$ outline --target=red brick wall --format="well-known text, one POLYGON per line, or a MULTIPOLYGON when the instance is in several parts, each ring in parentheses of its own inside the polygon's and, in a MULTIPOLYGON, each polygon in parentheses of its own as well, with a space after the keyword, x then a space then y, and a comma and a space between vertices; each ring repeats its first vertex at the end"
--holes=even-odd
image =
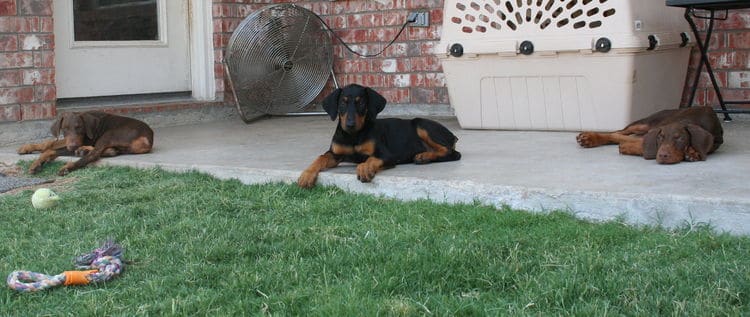
MULTIPOLYGON (((739 100, 750 101, 750 10, 735 10, 730 12, 726 20, 716 22, 710 45, 709 58, 718 82, 722 88, 721 92, 725 100, 739 100)), ((693 105, 705 105, 718 106, 718 101, 711 85, 709 78, 704 68, 693 105)), ((689 88, 695 75, 700 56, 696 45, 693 51, 686 84, 685 95, 689 94, 689 88)), ((704 31, 707 25, 704 21, 699 21, 699 27, 704 31)), ((750 108, 749 106, 731 105, 730 108, 750 108)), ((687 96, 682 104, 687 105, 687 96)), ((723 12, 716 13, 723 16, 723 12)))
MULTIPOLYGON (((409 11, 430 11, 430 27, 426 28, 407 27, 398 40, 379 57, 371 58, 361 58, 352 54, 337 42, 334 48, 334 72, 340 85, 355 83, 373 87, 386 97, 390 103, 413 104, 449 104, 445 81, 439 61, 432 53, 432 47, 439 41, 443 2, 439 0, 389 0, 384 4, 371 0, 326 1, 303 1, 295 3, 320 15, 346 43, 350 44, 356 51, 371 54, 378 52, 395 36, 404 22, 409 11)), ((217 58, 221 53, 221 49, 225 48, 231 33, 245 16, 268 4, 267 1, 241 0, 215 0, 214 16, 217 48, 217 58)), ((271 1, 277 3, 288 1, 271 1)))
POLYGON ((55 116, 55 106, 56 94, 54 78, 54 43, 52 13, 52 0, 0 0, 0 122, 50 118, 55 116))

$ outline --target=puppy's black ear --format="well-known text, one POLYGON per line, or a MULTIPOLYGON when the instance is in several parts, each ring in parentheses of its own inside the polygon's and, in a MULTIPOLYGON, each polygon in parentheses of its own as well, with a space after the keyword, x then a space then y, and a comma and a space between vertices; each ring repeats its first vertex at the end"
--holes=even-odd
POLYGON ((95 134, 97 133, 100 120, 99 118, 89 113, 83 113, 79 115, 85 126, 86 132, 86 136, 90 139, 95 139, 97 135, 95 134))
POLYGON ((62 115, 54 121, 50 129, 50 130, 52 134, 55 138, 59 137, 61 127, 62 119, 63 121, 63 117, 62 115))
POLYGON ((387 102, 385 98, 374 90, 366 86, 366 90, 368 97, 368 112, 373 114, 377 114, 381 112, 384 108, 387 102))
POLYGON ((693 124, 686 124, 686 128, 690 136, 690 143, 693 148, 700 153, 700 159, 704 161, 707 155, 713 147, 714 139, 713 135, 701 127, 697 125, 693 124))
POLYGON ((658 145, 658 136, 661 131, 661 128, 653 128, 646 133, 643 138, 643 144, 642 146, 644 159, 649 159, 647 160, 655 159, 657 155, 659 143, 658 145))
POLYGON ((338 108, 339 98, 342 90, 341 88, 337 88, 333 91, 323 100, 322 105, 324 109, 329 115, 331 118, 331 120, 335 120, 338 114, 338 108))

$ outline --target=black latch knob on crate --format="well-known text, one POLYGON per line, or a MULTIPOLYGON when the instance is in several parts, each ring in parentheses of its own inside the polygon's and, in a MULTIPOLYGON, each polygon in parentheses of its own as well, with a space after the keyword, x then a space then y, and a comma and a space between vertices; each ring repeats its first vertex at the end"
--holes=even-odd
POLYGON ((463 47, 461 44, 457 44, 457 43, 450 46, 450 55, 454 57, 460 57, 462 56, 464 52, 463 47))
POLYGON ((534 53, 534 46, 532 42, 527 40, 520 43, 519 49, 520 53, 524 55, 530 55, 534 53))
POLYGON ((598 52, 605 53, 610 51, 612 47, 612 41, 607 38, 602 37, 598 39, 595 44, 595 50, 598 52))
POLYGON ((655 35, 650 35, 648 36, 649 46, 647 50, 654 50, 658 44, 658 40, 655 35))
POLYGON ((681 42, 680 47, 686 47, 687 45, 690 41, 690 39, 687 33, 685 32, 681 32, 683 33, 680 33, 681 38, 681 42))

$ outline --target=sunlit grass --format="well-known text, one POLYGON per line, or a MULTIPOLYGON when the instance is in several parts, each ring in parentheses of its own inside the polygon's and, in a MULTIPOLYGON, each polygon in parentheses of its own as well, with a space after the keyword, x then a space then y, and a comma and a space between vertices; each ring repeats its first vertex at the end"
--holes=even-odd
MULTIPOLYGON (((590 224, 560 212, 544 215, 477 205, 448 205, 422 201, 406 203, 388 199, 347 193, 327 186, 305 191, 292 185, 277 184, 249 186, 236 181, 221 181, 200 173, 173 174, 156 169, 94 168, 79 170, 66 177, 78 180, 58 190, 63 202, 55 209, 35 210, 30 203, 31 191, 0 197, 0 274, 22 269, 54 274, 73 269, 72 257, 89 251, 110 236, 124 245, 129 264, 121 277, 104 285, 61 288, 24 295, 5 288, 0 293, 0 315, 209 315, 213 316, 261 314, 337 316, 374 315, 643 315, 740 315, 748 313, 750 239, 714 234, 707 230, 670 232, 654 228, 633 228, 617 223, 590 224)), ((59 166, 45 168, 46 176, 52 176, 59 166)))

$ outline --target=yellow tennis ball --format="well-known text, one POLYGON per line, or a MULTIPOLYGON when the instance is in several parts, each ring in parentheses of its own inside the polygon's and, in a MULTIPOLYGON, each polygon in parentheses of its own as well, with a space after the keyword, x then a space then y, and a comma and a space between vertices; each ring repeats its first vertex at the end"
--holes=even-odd
POLYGON ((58 202, 60 198, 58 195, 51 190, 47 188, 38 188, 34 193, 31 198, 32 204, 34 208, 40 209, 45 208, 49 208, 55 206, 58 202))

